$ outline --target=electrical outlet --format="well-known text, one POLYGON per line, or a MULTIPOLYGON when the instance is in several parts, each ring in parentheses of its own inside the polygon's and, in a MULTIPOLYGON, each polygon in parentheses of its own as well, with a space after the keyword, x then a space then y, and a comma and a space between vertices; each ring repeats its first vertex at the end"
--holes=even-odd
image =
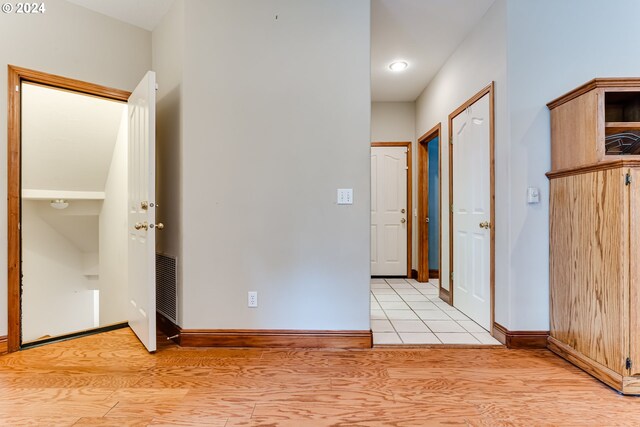
POLYGON ((249 291, 248 294, 248 307, 257 307, 258 305, 258 295, 256 291, 249 291))

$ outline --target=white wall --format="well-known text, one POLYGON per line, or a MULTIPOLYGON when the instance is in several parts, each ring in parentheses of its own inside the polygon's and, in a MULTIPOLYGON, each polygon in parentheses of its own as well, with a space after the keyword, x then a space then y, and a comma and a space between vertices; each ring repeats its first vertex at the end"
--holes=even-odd
POLYGON ((314 329, 369 330, 369 326, 370 98, 370 5, 368 0, 272 0, 268 1, 232 0, 207 1, 193 0, 185 3, 185 28, 183 90, 182 214, 184 303, 183 328, 314 329), (354 188, 354 205, 336 206, 336 188, 354 188), (259 308, 247 309, 247 291, 259 291, 259 308))
MULTIPOLYGON (((151 65, 151 38, 149 32, 107 17, 61 0, 47 0, 47 12, 42 15, 3 14, 1 18, 0 39, 6 41, 0 44, 0 82, 7 82, 7 64, 15 65, 83 80, 125 90, 132 90, 151 65)), ((7 223, 6 192, 6 134, 6 128, 0 134, 0 223, 7 223)), ((0 335, 7 335, 6 318, 6 275, 0 278, 0 335)), ((0 228, 0 264, 7 265, 7 240, 5 228, 0 228)), ((7 84, 0 84, 0 107, 0 117, 7 117, 7 84)))
POLYGON ((506 196, 509 192, 508 182, 509 164, 507 93, 507 47, 506 0, 496 0, 478 25, 461 44, 444 65, 416 101, 416 137, 421 136, 440 121, 442 125, 442 135, 440 147, 441 161, 442 204, 441 208, 442 228, 442 265, 441 280, 445 288, 449 289, 449 274, 450 270, 449 253, 449 205, 448 176, 449 172, 448 115, 492 81, 495 81, 496 165, 495 169, 496 185, 496 321, 508 327, 508 244, 508 209, 509 201, 506 196))
POLYGON ((544 174, 550 169, 550 132, 549 113, 546 103, 595 77, 619 77, 638 76, 640 72, 640 58, 637 54, 640 38, 637 28, 640 4, 637 0, 611 0, 604 2, 597 0, 542 0, 530 1, 518 0, 508 2, 508 36, 509 104, 511 119, 509 161, 511 167, 509 176, 510 264, 509 281, 511 285, 509 330, 548 330, 548 181, 544 174), (541 205, 526 205, 526 189, 529 185, 542 189, 541 205))
POLYGON ((128 197, 127 191, 128 185, 127 177, 128 125, 127 108, 123 108, 120 125, 104 190, 105 196, 99 218, 99 278, 100 300, 100 326, 127 321, 126 309, 128 301, 128 227, 127 205, 128 197))
POLYGON ((182 106, 182 84, 184 37, 184 1, 177 0, 152 34, 153 56, 153 68, 156 72, 158 84, 156 112, 156 177, 157 221, 165 224, 165 230, 156 233, 156 243, 157 251, 166 255, 177 257, 178 291, 178 323, 182 324, 183 305, 182 254, 182 220, 181 211, 183 207, 181 190, 182 182, 182 147, 183 143, 182 106))
POLYGON ((371 107, 371 142, 402 142, 411 141, 412 145, 412 184, 413 192, 412 197, 414 226, 412 232, 412 268, 417 270, 418 258, 417 252, 418 240, 418 230, 415 212, 417 208, 417 180, 418 172, 417 165, 416 126, 416 102, 372 102, 371 107))
POLYGON ((94 327, 93 306, 93 282, 84 273, 84 263, 85 253, 47 223, 39 214, 38 202, 24 200, 22 210, 23 258, 22 273, 23 271, 22 338, 23 342, 31 341, 47 335, 52 336, 60 335, 94 327))

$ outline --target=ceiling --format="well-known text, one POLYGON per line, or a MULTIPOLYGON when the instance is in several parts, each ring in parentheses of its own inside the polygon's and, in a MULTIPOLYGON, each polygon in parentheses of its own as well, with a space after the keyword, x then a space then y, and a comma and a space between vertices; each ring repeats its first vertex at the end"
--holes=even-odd
POLYGON ((142 28, 151 31, 157 26, 172 4, 174 0, 66 0, 68 1, 119 20, 142 28))
MULTIPOLYGON (((372 77, 372 101, 414 101, 457 47, 480 20, 495 0, 372 0, 371 79, 372 77), (409 68, 403 72, 397 73, 392 72, 387 68, 391 62, 400 59, 409 62, 409 68)), ((74 3, 117 19, 152 31, 170 7, 173 0, 67 0, 74 3)))
POLYGON ((22 87, 22 153, 23 159, 22 188, 33 190, 89 191, 103 192, 105 186, 121 121, 127 104, 70 92, 24 83, 22 87))
POLYGON ((89 253, 94 253, 99 252, 99 216, 102 206, 102 201, 74 200, 70 201, 68 208, 61 210, 53 209, 48 201, 25 200, 23 203, 23 209, 31 209, 33 213, 38 215, 55 230, 75 246, 80 252, 89 253))
POLYGON ((372 0, 372 26, 371 55, 372 101, 414 101, 433 78, 441 67, 467 35, 477 24, 495 0, 372 0), (409 63, 409 67, 403 72, 392 72, 388 67, 391 62, 400 59, 409 63))

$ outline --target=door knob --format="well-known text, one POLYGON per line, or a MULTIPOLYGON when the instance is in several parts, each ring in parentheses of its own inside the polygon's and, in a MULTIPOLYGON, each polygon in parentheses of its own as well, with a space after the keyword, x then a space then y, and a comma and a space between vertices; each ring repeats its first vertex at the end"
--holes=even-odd
MULTIPOLYGON (((155 228, 158 230, 163 230, 165 226, 164 225, 163 223, 159 223, 155 225, 155 228)), ((153 228, 154 226, 154 224, 151 224, 150 227, 153 228)))
POLYGON ((485 229, 489 229, 491 225, 490 224, 488 221, 484 221, 479 224, 479 227, 485 229))
POLYGON ((405 208, 401 209, 401 213, 405 213, 405 209, 403 209, 405 208))
POLYGON ((402 222, 404 224, 406 221, 405 217, 404 219, 403 217, 401 220, 401 224, 402 222))
POLYGON ((148 224, 146 221, 142 223, 139 222, 134 225, 134 228, 137 230, 143 229, 146 230, 149 228, 148 224))

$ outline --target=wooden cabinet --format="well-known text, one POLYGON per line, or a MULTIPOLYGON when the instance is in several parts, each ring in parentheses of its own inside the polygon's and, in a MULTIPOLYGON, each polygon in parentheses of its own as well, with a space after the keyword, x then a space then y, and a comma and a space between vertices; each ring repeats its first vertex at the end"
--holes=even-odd
POLYGON ((548 348, 624 394, 640 394, 640 79, 596 79, 549 103, 552 131, 552 170, 547 175, 550 180, 550 327, 548 348))

